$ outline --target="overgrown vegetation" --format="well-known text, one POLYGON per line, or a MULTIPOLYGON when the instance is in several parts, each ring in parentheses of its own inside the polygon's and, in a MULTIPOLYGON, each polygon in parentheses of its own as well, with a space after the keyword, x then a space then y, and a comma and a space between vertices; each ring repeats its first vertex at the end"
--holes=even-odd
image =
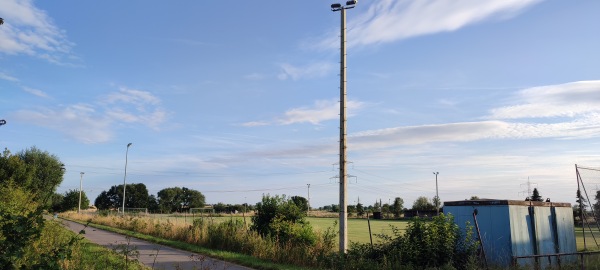
MULTIPOLYGON (((62 180, 63 172, 62 165, 58 158, 34 147, 13 156, 7 149, 0 157, 0 212, 0 269, 122 269, 121 264, 123 260, 114 260, 120 257, 110 251, 92 246, 88 243, 82 241, 82 237, 67 230, 60 224, 55 221, 45 220, 43 214, 45 209, 51 206, 50 200, 57 186, 62 180), (106 262, 100 262, 99 258, 106 258, 106 262)), ((124 269, 140 269, 138 265, 124 269)))
POLYGON ((475 242, 470 229, 463 233, 454 222, 452 216, 441 215, 433 218, 432 222, 426 222, 422 219, 416 218, 410 222, 406 231, 403 235, 398 229, 393 228, 394 236, 376 235, 383 240, 380 244, 373 245, 353 243, 345 255, 336 256, 332 255, 327 267, 331 269, 452 269, 479 269, 476 258, 477 243, 475 242))
MULTIPOLYGON (((97 216, 92 217, 92 223, 133 231, 160 238, 185 242, 197 246, 240 253, 277 263, 306 267, 333 269, 459 269, 478 269, 476 255, 477 245, 469 231, 463 233, 453 221, 451 216, 439 216, 428 222, 418 218, 410 221, 406 231, 394 228, 391 236, 377 235, 381 241, 372 247, 366 244, 352 244, 346 255, 339 255, 335 248, 336 231, 329 229, 324 232, 315 233, 315 240, 312 244, 305 242, 294 242, 293 237, 289 237, 285 240, 281 237, 274 237, 270 232, 263 235, 257 231, 251 230, 239 219, 214 223, 208 218, 196 218, 192 225, 183 223, 173 223, 170 219, 162 220, 145 217, 97 216)), ((282 198, 267 197, 266 203, 271 206, 288 201, 282 198)), ((69 218, 85 220, 88 216, 68 213, 69 218)), ((273 217, 271 223, 278 223, 277 218, 273 217)))

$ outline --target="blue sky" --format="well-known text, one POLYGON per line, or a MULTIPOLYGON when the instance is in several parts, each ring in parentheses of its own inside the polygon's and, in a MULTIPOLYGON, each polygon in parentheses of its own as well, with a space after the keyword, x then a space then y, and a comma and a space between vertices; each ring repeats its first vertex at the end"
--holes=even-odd
MULTIPOLYGON (((182 186, 203 191, 208 203, 256 203, 264 193, 307 196, 309 183, 312 206, 338 203, 337 175, 339 120, 339 13, 330 12, 329 2, 317 1, 209 1, 54 1, 0 0, 0 16, 6 21, 0 28, 0 118, 8 122, 0 128, 0 145, 16 152, 34 145, 58 156, 68 169, 59 192, 79 188, 80 172, 84 172, 84 189, 92 200, 102 191, 123 182, 126 145, 130 142, 127 183, 145 183, 152 195, 165 187, 182 186)), ((408 208, 418 196, 435 196, 435 171, 439 172, 439 193, 442 201, 461 200, 475 195, 484 198, 523 199, 528 179, 538 187, 542 196, 573 204, 577 187, 574 166, 600 167, 600 38, 598 34, 600 2, 591 0, 573 1, 504 0, 406 1, 362 1, 348 12, 348 157, 350 164, 349 202, 372 203, 402 197, 408 208)), ((600 183, 599 175, 590 175, 588 184, 600 183)))

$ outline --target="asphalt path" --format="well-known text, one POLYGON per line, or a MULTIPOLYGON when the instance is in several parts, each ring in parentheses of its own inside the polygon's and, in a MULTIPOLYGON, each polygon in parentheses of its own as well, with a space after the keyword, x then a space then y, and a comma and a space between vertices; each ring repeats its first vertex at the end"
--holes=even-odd
POLYGON ((125 244, 130 248, 134 248, 139 252, 137 260, 143 264, 154 269, 160 269, 167 270, 176 269, 229 270, 252 270, 250 268, 211 258, 203 255, 177 249, 157 244, 131 237, 128 244, 127 238, 123 235, 91 227, 86 227, 81 224, 63 219, 65 226, 76 233, 78 233, 85 228, 85 234, 81 234, 90 241, 111 249, 122 247, 116 250, 122 250, 125 244))

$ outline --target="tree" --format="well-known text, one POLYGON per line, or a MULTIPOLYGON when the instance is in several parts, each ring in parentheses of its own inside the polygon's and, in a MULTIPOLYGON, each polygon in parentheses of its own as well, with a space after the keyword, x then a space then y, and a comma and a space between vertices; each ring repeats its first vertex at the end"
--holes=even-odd
POLYGON ((402 198, 398 197, 396 197, 392 206, 392 212, 394 213, 394 217, 398 218, 401 216, 402 212, 404 205, 403 207, 404 202, 402 198))
POLYGON ((5 149, 0 159, 0 183, 13 184, 19 186, 32 193, 36 198, 44 207, 48 203, 55 192, 58 185, 62 182, 64 173, 64 164, 61 163, 57 156, 50 154, 35 147, 31 147, 12 156, 8 149, 5 149))
MULTIPOLYGON (((119 185, 117 186, 112 186, 108 191, 104 191, 99 194, 94 203, 94 204, 99 210, 103 210, 118 209, 122 208, 123 200, 123 185, 119 185)), ((137 184, 127 184, 126 192, 125 197, 125 208, 148 208, 149 198, 148 191, 146 187, 142 182, 137 184)))
MULTIPOLYGON (((60 211, 62 211, 77 210, 79 206, 79 191, 77 190, 69 190, 64 194, 62 202, 60 206, 60 211)), ((84 191, 82 191, 81 194, 81 209, 85 209, 89 208, 89 201, 84 191)))
POLYGON ((582 224, 581 216, 582 214, 582 208, 584 213, 585 213, 587 206, 587 201, 582 195, 579 189, 578 189, 576 193, 576 204, 573 208, 573 212, 575 221, 579 221, 579 224, 582 224))
POLYGON ((365 212, 365 210, 363 206, 359 201, 356 206, 357 214, 360 217, 364 216, 365 212))
POLYGON ((149 211, 150 212, 154 213, 159 211, 158 199, 157 199, 155 195, 150 195, 148 198, 148 207, 147 207, 149 211))
POLYGON ((412 209, 415 210, 423 211, 428 210, 435 210, 435 206, 430 201, 427 197, 421 196, 420 196, 413 202, 413 205, 412 209))
POLYGON ((290 198, 301 210, 306 211, 308 211, 308 201, 306 198, 299 196, 293 196, 290 198))
POLYGON ((157 193, 158 197, 158 204, 161 211, 169 212, 184 211, 190 208, 197 208, 205 206, 205 199, 204 195, 200 192, 192 189, 175 187, 167 188, 162 190, 157 193))
POLYGON ((279 240, 281 244, 285 244, 289 243, 296 244, 313 244, 316 240, 316 235, 306 219, 306 212, 296 205, 294 201, 283 196, 275 196, 263 195, 261 202, 257 203, 256 208, 256 213, 252 218, 252 224, 251 229, 266 237, 273 237, 279 240))
POLYGON ((540 192, 536 189, 538 188, 534 188, 531 199, 533 201, 543 201, 543 199, 539 193, 540 192))
POLYGON ((477 196, 471 196, 469 200, 478 200, 481 199, 477 196))

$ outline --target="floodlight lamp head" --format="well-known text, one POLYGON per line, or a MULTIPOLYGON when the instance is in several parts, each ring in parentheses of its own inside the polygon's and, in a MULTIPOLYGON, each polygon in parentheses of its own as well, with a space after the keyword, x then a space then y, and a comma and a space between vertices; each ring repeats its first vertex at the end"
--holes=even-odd
POLYGON ((133 144, 131 143, 129 143, 128 142, 127 147, 129 147, 133 144))
POLYGON ((346 4, 347 5, 356 5, 358 1, 356 0, 349 0, 351 1, 347 1, 346 4))
POLYGON ((338 11, 342 9, 342 5, 339 3, 333 3, 335 4, 331 4, 331 10, 334 11, 338 11))

